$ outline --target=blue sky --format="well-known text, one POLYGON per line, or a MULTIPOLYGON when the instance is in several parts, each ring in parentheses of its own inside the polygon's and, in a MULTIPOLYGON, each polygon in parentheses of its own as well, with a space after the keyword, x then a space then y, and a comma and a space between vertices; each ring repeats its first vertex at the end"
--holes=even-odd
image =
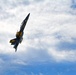
POLYGON ((1 0, 0 3, 0 75, 75 75, 76 73, 76 0, 1 0), (18 50, 16 53, 15 51, 11 45, 10 46, 9 40, 16 37, 15 36, 16 32, 18 31, 21 24, 21 23, 28 13, 30 13, 30 17, 24 31, 24 38, 23 42, 19 45, 18 50))

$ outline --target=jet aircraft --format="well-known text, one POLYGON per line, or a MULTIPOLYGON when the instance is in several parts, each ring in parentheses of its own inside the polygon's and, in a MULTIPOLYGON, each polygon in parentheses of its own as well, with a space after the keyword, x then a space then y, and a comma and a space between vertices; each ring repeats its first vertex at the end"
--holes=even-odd
POLYGON ((16 34, 16 38, 10 40, 11 45, 14 45, 15 51, 16 53, 17 49, 18 46, 20 42, 21 43, 23 39, 24 29, 29 18, 30 14, 30 12, 23 21, 21 25, 20 29, 16 34))

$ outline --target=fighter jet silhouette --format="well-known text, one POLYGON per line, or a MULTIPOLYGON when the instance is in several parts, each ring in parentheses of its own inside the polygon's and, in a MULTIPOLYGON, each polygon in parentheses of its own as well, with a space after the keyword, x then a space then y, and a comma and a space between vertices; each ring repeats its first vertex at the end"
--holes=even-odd
POLYGON ((30 14, 30 12, 23 21, 21 25, 20 29, 16 34, 16 38, 10 40, 11 45, 14 45, 15 51, 16 53, 17 49, 18 46, 20 42, 21 43, 23 39, 24 29, 29 18, 30 14))

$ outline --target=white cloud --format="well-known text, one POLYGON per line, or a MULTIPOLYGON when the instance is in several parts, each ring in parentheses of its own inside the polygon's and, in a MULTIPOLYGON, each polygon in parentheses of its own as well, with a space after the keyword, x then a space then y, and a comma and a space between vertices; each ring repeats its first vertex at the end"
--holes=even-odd
POLYGON ((54 61, 58 62, 62 62, 66 61, 71 62, 75 62, 76 61, 75 54, 76 56, 76 51, 72 51, 71 49, 71 51, 67 51, 63 50, 64 51, 59 51, 52 49, 54 50, 49 50, 48 53, 53 57, 54 61))
MULTIPOLYGON (((40 62, 44 62, 52 60, 60 62, 63 61, 76 61, 75 54, 76 56, 76 52, 73 50, 66 51, 64 50, 58 51, 56 48, 57 45, 63 41, 66 42, 74 42, 74 40, 76 37, 75 35, 76 31, 75 27, 76 29, 75 23, 76 25, 76 19, 75 15, 71 14, 74 11, 71 7, 70 9, 71 4, 71 0, 52 0, 43 0, 38 2, 37 0, 27 1, 21 0, 23 1, 11 0, 12 1, 8 0, 6 2, 6 4, 4 4, 5 2, 5 0, 4 0, 2 1, 1 2, 1 12, 2 16, 0 16, 1 21, 0 22, 0 33, 1 37, 0 42, 1 40, 0 45, 1 48, 0 53, 12 54, 11 55, 11 56, 14 55, 14 50, 10 44, 9 45, 9 40, 12 38, 14 38, 16 31, 20 29, 19 28, 20 24, 25 17, 30 11, 31 14, 25 29, 24 39, 22 43, 22 44, 19 45, 18 50, 15 56, 13 57, 16 59, 20 59, 16 61, 18 62, 16 63, 21 64, 26 64, 25 61, 30 62, 28 63, 37 61, 40 62), (22 61, 21 59, 22 57, 22 61)), ((14 62, 16 62, 15 60, 14 62)))

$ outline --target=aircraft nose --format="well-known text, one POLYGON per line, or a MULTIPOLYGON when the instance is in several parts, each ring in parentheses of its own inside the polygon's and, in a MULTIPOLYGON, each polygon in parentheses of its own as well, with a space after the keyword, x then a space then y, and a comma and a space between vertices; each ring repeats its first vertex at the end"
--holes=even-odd
POLYGON ((30 16, 30 13, 27 15, 30 16))
POLYGON ((30 15, 30 13, 29 13, 26 18, 27 21, 30 15))

